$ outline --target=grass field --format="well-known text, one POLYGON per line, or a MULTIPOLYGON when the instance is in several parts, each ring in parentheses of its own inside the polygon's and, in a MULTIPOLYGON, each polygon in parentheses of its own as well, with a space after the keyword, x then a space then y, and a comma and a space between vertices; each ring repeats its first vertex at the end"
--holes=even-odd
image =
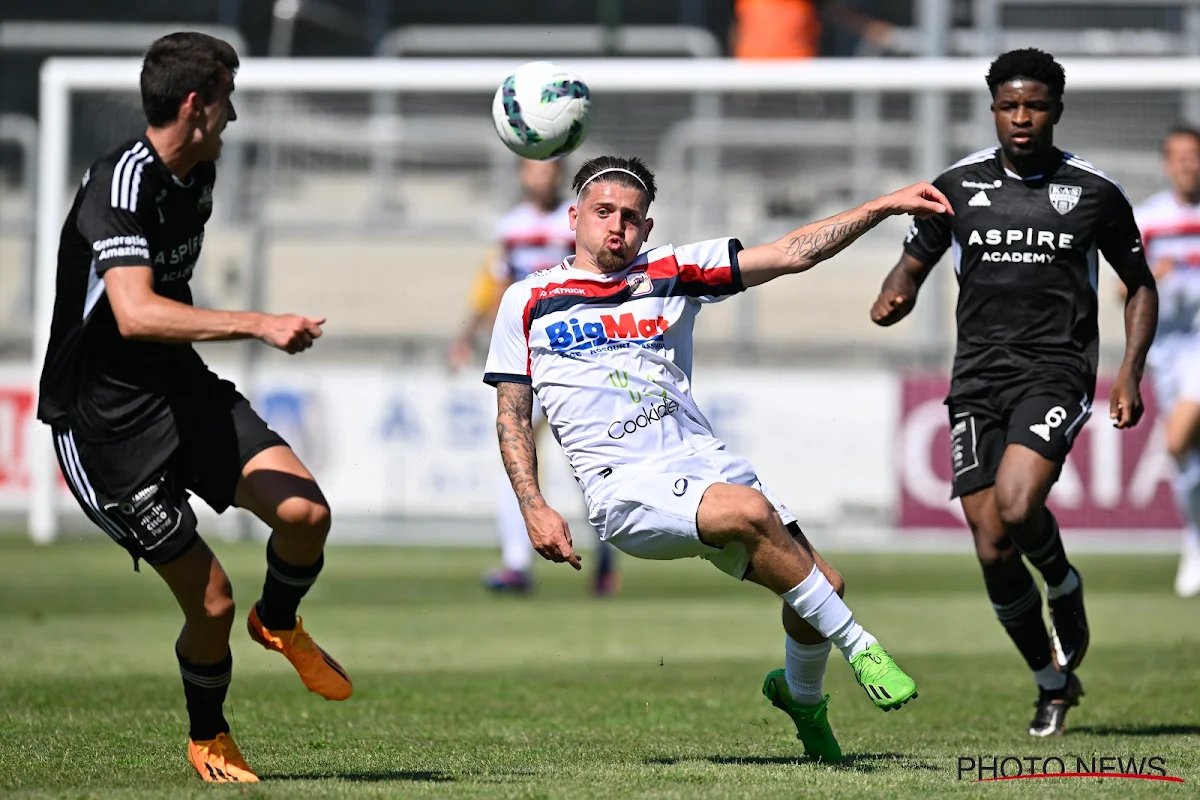
MULTIPOLYGON (((807 763, 786 717, 769 706, 759 691, 763 674, 783 663, 777 601, 760 588, 736 584, 701 562, 661 564, 621 560, 627 572, 620 597, 598 602, 586 596, 586 578, 562 566, 539 565, 540 590, 533 599, 489 598, 476 579, 493 558, 489 551, 346 548, 331 549, 323 577, 302 609, 308 627, 356 678, 356 696, 344 703, 328 703, 306 692, 284 660, 251 644, 240 621, 234 631, 234 678, 227 710, 236 738, 264 782, 252 787, 205 786, 186 762, 182 693, 171 646, 180 620, 166 589, 149 570, 135 576, 124 553, 102 540, 39 549, 9 537, 0 546, 0 790, 12 797, 129 797, 595 797, 628 798, 1000 796, 1075 797, 1196 796, 1200 778, 1200 606, 1170 595, 1173 558, 1091 556, 1076 560, 1086 576, 1094 644, 1081 674, 1087 693, 1062 739, 1035 742, 1024 734, 1035 694, 1032 681, 989 610, 974 563, 957 556, 845 556, 833 559, 847 578, 849 604, 920 684, 920 700, 886 716, 872 707, 837 654, 830 664, 831 718, 848 758, 839 768, 807 763), (1061 756, 1073 769, 1075 756, 1163 757, 1166 773, 1184 778, 1186 785, 1140 780, 1061 779, 974 784, 958 779, 958 757, 1061 756)), ((264 557, 258 545, 222 545, 218 548, 245 612, 260 588, 264 557)))

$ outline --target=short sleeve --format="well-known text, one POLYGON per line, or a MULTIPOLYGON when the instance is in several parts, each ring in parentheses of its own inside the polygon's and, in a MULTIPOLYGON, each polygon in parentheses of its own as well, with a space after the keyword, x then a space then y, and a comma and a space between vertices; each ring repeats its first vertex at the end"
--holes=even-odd
POLYGON ((674 253, 678 271, 677 280, 670 293, 694 298, 702 303, 718 302, 744 290, 738 262, 738 254, 743 248, 739 240, 732 238, 721 238, 681 246, 675 249, 674 253))
POLYGON ((504 382, 531 384, 531 367, 526 316, 530 303, 531 293, 530 288, 519 283, 511 286, 504 293, 497 313, 485 367, 484 382, 494 386, 504 382))
MULTIPOLYGON (((935 265, 950 246, 952 237, 951 218, 950 214, 938 214, 925 219, 914 219, 905 240, 904 251, 922 264, 935 265)), ((933 182, 934 186, 949 196, 941 178, 933 182)))
POLYGON ((1146 254, 1143 246, 1141 234, 1132 207, 1120 186, 1112 184, 1104 200, 1104 205, 1099 218, 1106 221, 1097 236, 1097 247, 1111 266, 1118 270, 1144 265, 1146 261, 1146 254))
POLYGON ((91 245, 95 271, 99 277, 110 268, 124 266, 152 266, 152 260, 146 230, 145 213, 147 206, 153 207, 153 198, 148 198, 139 163, 131 167, 121 162, 115 170, 102 170, 89 175, 77 217, 77 226, 80 233, 91 245))

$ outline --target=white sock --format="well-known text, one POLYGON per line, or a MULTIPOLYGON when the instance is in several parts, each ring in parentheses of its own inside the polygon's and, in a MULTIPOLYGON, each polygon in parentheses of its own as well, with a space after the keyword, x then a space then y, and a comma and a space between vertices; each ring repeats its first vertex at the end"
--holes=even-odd
POLYGON ((816 644, 802 644, 787 636, 785 643, 785 671, 788 688, 793 700, 803 705, 816 705, 823 701, 823 680, 832 646, 829 640, 816 644))
POLYGON ((848 661, 878 641, 855 621, 852 613, 816 566, 804 581, 781 595, 782 599, 795 610, 797 614, 837 647, 848 661))
POLYGON ((503 476, 503 482, 497 504, 497 524, 500 532, 502 564, 508 569, 524 572, 531 570, 534 552, 528 536, 518 501, 506 476, 503 476))
POLYGON ((1071 568, 1063 582, 1055 586, 1046 585, 1046 594, 1048 599, 1054 599, 1073 592, 1079 587, 1079 578, 1073 567, 1071 568))
POLYGON ((1056 670, 1053 663, 1047 664, 1047 666, 1033 672, 1034 677, 1039 688, 1051 691, 1062 689, 1067 684, 1067 676, 1061 673, 1056 670))

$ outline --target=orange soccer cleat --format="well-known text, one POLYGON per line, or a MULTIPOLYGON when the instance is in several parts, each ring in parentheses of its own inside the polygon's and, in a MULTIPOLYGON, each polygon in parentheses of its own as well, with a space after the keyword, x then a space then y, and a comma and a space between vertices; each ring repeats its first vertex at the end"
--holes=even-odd
POLYGON ((304 629, 298 616, 295 629, 275 631, 267 629, 260 620, 255 606, 248 616, 248 628, 251 638, 267 649, 282 653, 291 663, 308 689, 328 700, 344 700, 351 696, 353 689, 352 682, 342 666, 314 642, 304 629))
POLYGON ((205 782, 259 782, 259 778, 246 763, 236 744, 228 733, 220 733, 213 740, 189 740, 188 751, 189 759, 205 782))

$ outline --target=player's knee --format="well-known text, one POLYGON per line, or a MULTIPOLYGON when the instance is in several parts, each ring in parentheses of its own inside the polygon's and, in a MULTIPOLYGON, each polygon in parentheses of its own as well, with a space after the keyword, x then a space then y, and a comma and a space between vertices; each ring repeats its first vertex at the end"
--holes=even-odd
POLYGON ((995 495, 998 515, 1005 528, 1021 527, 1029 523, 1037 512, 1039 506, 1032 497, 1031 493, 1017 490, 1011 491, 1001 491, 998 487, 995 495))
POLYGON ((232 594, 218 593, 206 597, 204 604, 205 619, 208 623, 217 626, 231 626, 235 616, 236 609, 232 594))
POLYGON ((1011 568, 1015 564, 1020 562, 1020 554, 1007 536, 1001 541, 976 540, 976 552, 977 558, 985 575, 1000 574, 1011 568))
POLYGON ((743 522, 746 535, 758 538, 769 536, 775 526, 775 509, 762 493, 756 490, 748 489, 740 500, 739 516, 743 522))
POLYGON ((329 532, 331 525, 331 512, 327 504, 303 498, 295 497, 286 500, 278 507, 279 526, 285 528, 289 531, 323 539, 329 532))
POLYGON ((1191 431, 1173 430, 1168 426, 1166 438, 1166 447, 1169 454, 1175 461, 1179 462, 1183 460, 1187 455, 1196 445, 1191 431))

